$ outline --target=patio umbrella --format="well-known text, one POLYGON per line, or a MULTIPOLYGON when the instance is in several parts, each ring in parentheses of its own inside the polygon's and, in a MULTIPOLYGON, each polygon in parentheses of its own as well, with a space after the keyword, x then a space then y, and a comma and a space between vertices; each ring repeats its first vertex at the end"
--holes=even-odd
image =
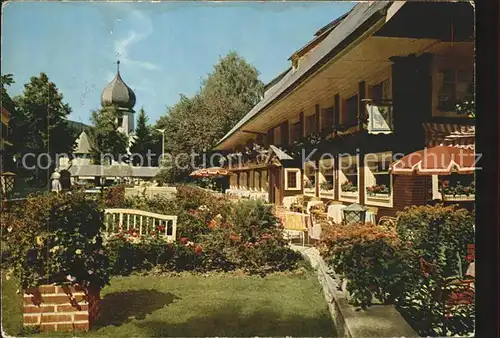
POLYGON ((208 177, 212 177, 229 176, 231 173, 227 170, 223 168, 219 167, 213 167, 209 168, 206 168, 198 169, 194 171, 190 174, 191 177, 200 178, 208 177))
POLYGON ((467 174, 473 174, 475 170, 475 155, 474 150, 460 147, 440 145, 414 152, 391 164, 390 171, 395 175, 449 175, 452 173, 467 174))

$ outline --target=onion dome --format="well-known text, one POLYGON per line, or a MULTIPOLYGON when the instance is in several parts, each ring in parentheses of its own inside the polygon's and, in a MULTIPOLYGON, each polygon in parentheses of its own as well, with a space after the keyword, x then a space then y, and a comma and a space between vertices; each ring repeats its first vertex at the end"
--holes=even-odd
POLYGON ((120 108, 132 109, 136 102, 136 98, 135 94, 131 88, 127 86, 123 80, 120 75, 119 68, 120 61, 117 61, 117 73, 115 77, 104 89, 102 93, 101 100, 101 105, 105 107, 114 105, 120 108))

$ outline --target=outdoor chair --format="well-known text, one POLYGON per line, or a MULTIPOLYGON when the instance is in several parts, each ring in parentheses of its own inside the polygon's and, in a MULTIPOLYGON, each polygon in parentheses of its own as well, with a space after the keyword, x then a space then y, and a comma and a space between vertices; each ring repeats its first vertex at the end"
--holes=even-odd
POLYGON ((397 218, 388 216, 382 216, 379 220, 377 224, 377 226, 383 227, 389 230, 395 230, 397 223, 397 218))
POLYGON ((291 242, 292 239, 297 238, 302 239, 302 246, 305 246, 305 237, 308 232, 309 215, 305 214, 287 211, 282 212, 284 231, 285 238, 291 242))

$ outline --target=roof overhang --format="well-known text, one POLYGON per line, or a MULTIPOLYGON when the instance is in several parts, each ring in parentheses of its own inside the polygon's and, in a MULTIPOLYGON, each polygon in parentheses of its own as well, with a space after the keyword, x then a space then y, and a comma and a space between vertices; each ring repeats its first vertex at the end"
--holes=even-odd
POLYGON ((239 129, 257 116, 269 106, 284 98, 309 78, 352 46, 354 42, 363 36, 379 23, 380 25, 380 20, 385 17, 387 9, 393 4, 386 2, 381 1, 370 3, 366 2, 357 4, 342 21, 328 35, 316 48, 309 53, 309 57, 296 69, 288 73, 274 86, 269 90, 269 94, 262 100, 219 141, 214 150, 222 150, 226 148, 225 141, 239 129))

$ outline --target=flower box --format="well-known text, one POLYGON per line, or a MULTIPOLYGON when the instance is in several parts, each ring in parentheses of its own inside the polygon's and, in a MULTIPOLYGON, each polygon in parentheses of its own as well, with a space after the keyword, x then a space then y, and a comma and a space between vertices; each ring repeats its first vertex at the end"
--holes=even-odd
POLYGON ((315 188, 304 188, 304 194, 307 195, 315 195, 315 188))
POLYGON ((100 294, 98 290, 84 288, 77 285, 73 286, 67 285, 41 285, 24 290, 23 303, 23 322, 25 326, 39 327, 42 332, 61 331, 88 331, 92 325, 98 318, 100 310, 100 294))
POLYGON ((324 197, 333 198, 334 196, 334 191, 333 189, 331 190, 320 190, 320 197, 324 197))
POLYGON ((376 194, 368 194, 367 197, 369 199, 388 199, 390 198, 390 194, 374 193, 376 194))
POLYGON ((357 192, 352 192, 342 191, 340 195, 342 196, 340 197, 351 198, 357 198, 358 196, 358 192, 356 191, 357 192))
POLYGON ((444 195, 444 200, 449 201, 470 201, 475 200, 475 195, 444 195))

